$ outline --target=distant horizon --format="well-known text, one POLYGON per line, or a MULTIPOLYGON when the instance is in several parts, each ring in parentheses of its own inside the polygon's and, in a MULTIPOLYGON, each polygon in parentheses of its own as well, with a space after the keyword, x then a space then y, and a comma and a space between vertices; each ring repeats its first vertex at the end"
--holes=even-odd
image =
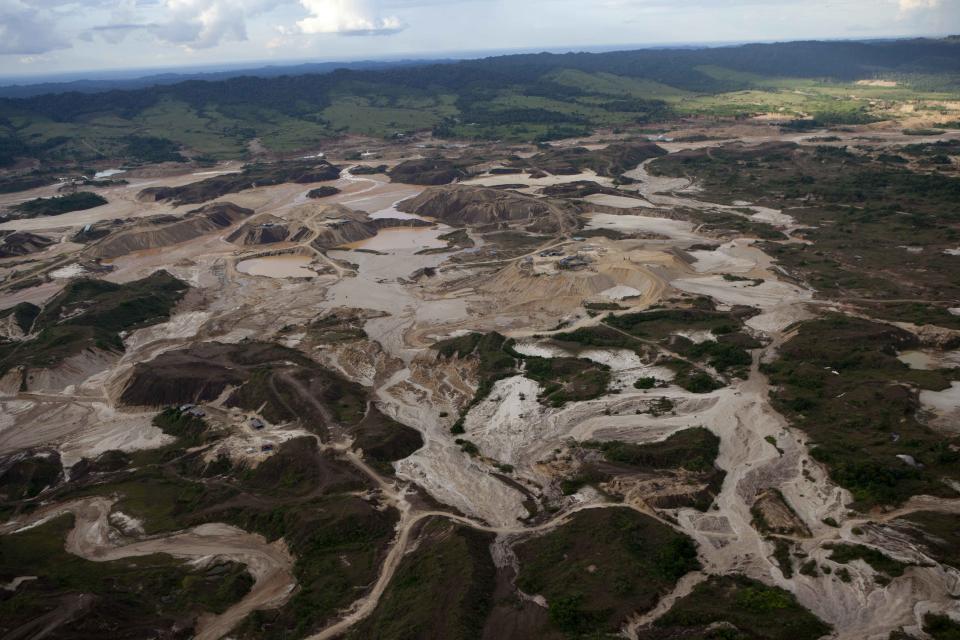
POLYGON ((251 59, 243 61, 189 65, 142 67, 120 67, 97 69, 84 69, 36 74, 0 74, 0 87, 28 86, 42 84, 67 84, 88 81, 92 82, 131 81, 167 76, 210 74, 262 70, 297 66, 342 64, 349 65, 414 62, 454 62, 506 56, 545 53, 560 55, 571 53, 603 53, 655 49, 714 48, 742 46, 752 44, 769 44, 795 42, 871 42, 922 39, 942 39, 959 36, 953 33, 876 36, 866 38, 846 37, 824 38, 801 38, 711 41, 683 41, 656 43, 628 43, 586 46, 570 46, 441 51, 361 57, 329 58, 251 59))
POLYGON ((100 74, 229 68, 301 61, 343 61, 483 57, 504 52, 621 50, 636 48, 823 40, 869 40, 943 36, 960 31, 960 0, 658 0, 527 0, 520 8, 514 0, 149 0, 17 0, 0 5, 0 76, 4 82, 94 77, 100 74))

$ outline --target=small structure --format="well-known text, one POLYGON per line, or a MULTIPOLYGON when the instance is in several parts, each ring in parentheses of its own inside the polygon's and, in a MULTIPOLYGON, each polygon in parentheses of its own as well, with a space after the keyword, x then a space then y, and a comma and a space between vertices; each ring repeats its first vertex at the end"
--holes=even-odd
POLYGON ((266 425, 263 421, 258 418, 251 418, 249 422, 251 427, 255 430, 260 430, 264 429, 266 425))
POLYGON ((583 257, 579 256, 572 256, 561 259, 558 263, 558 268, 566 270, 574 270, 584 268, 590 265, 590 261, 583 257))
POLYGON ((194 407, 185 412, 194 417, 201 418, 205 418, 206 414, 204 410, 198 407, 194 407))

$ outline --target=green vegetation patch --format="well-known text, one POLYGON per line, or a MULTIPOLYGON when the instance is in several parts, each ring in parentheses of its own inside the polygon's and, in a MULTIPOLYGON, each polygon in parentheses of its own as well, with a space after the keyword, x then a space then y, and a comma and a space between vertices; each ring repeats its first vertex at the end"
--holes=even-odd
POLYGON ((186 158, 180 153, 180 145, 168 139, 154 136, 130 136, 126 142, 124 153, 133 161, 149 164, 167 162, 186 162, 186 158))
POLYGON ((494 536, 437 519, 429 521, 422 529, 418 548, 402 560, 393 579, 372 614, 349 633, 347 638, 394 640, 417 638, 441 638, 453 640, 470 640, 481 637, 486 619, 492 607, 496 573, 489 548, 494 536))
POLYGON ((696 637, 741 640, 816 640, 830 632, 831 628, 798 603, 795 597, 783 589, 768 586, 741 575, 712 576, 695 587, 692 593, 678 601, 666 614, 655 621, 653 639, 668 638, 680 633, 703 635, 686 635, 682 637, 696 637), (735 629, 725 630, 722 636, 717 628, 711 633, 708 628, 719 623, 731 624, 735 629))
POLYGON ((548 600, 551 623, 559 629, 573 635, 616 632, 630 614, 651 609, 662 594, 669 590, 686 573, 700 568, 695 543, 689 538, 647 516, 627 508, 606 508, 577 511, 568 522, 544 535, 525 541, 515 547, 520 567, 516 585, 526 593, 543 595, 548 600))
POLYGON ((77 192, 70 194, 48 198, 36 198, 11 207, 11 209, 17 217, 30 218, 41 216, 56 216, 71 212, 90 209, 107 204, 106 198, 92 192, 77 192))
POLYGON ((541 402, 555 407, 559 407, 570 401, 582 401, 594 399, 606 393, 611 377, 610 370, 608 366, 584 359, 561 357, 556 358, 524 357, 524 376, 537 382, 544 387, 540 397, 541 402))
POLYGON ((935 640, 960 640, 960 622, 944 614, 927 613, 924 617, 923 622, 923 631, 928 634, 935 640))
POLYGON ((720 439, 710 431, 702 427, 696 427, 677 432, 660 442, 641 444, 626 443, 621 441, 599 442, 590 441, 583 443, 585 447, 599 450, 607 461, 645 470, 670 469, 683 469, 695 472, 703 472, 712 471, 719 452, 720 439))
POLYGON ((846 564, 855 560, 862 560, 871 566, 874 570, 891 578, 902 576, 908 564, 896 560, 873 548, 857 544, 837 543, 824 546, 832 551, 828 559, 839 564, 846 564))
POLYGON ((951 496, 955 494, 941 478, 960 478, 960 454, 951 445, 951 437, 934 432, 917 420, 918 388, 937 390, 947 389, 957 372, 912 370, 896 358, 897 351, 917 346, 917 339, 911 334, 893 326, 837 315, 801 324, 796 335, 779 349, 779 359, 764 367, 775 387, 772 397, 774 404, 794 425, 809 433, 813 441, 812 456, 827 466, 833 480, 850 490, 859 505, 897 504, 916 494, 951 496), (909 456, 916 464, 900 459, 898 455, 909 456))

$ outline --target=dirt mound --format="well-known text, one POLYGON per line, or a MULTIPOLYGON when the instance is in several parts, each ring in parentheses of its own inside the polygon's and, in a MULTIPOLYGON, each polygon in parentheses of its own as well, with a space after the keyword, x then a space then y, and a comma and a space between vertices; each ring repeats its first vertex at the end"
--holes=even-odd
POLYGON ((538 230, 556 230, 575 227, 576 208, 568 204, 490 188, 466 186, 434 187, 413 198, 403 201, 397 205, 398 210, 438 219, 453 226, 482 226, 499 223, 534 223, 538 230))
POLYGON ((231 203, 225 202, 211 204, 188 212, 184 217, 162 216, 149 218, 128 229, 109 236, 89 249, 91 256, 101 258, 115 258, 140 250, 170 246, 191 240, 200 236, 227 228, 248 217, 254 213, 252 209, 243 208, 231 203))
POLYGON ((408 227, 427 227, 435 225, 428 221, 413 219, 395 219, 383 218, 364 222, 355 220, 337 221, 324 226, 320 230, 312 243, 313 247, 319 250, 324 250, 372 238, 382 229, 408 227))
POLYGON ((448 159, 440 158, 428 158, 424 159, 409 160, 401 163, 387 172, 392 182, 429 186, 436 185, 445 185, 469 176, 463 165, 448 159))
POLYGON ((12 231, 0 231, 0 258, 18 257, 41 251, 55 243, 53 239, 43 236, 27 232, 12 231))
POLYGON ((287 241, 297 241, 308 236, 309 230, 304 227, 296 227, 288 226, 285 220, 273 216, 259 217, 256 222, 249 222, 242 225, 235 231, 227 237, 227 241, 243 246, 251 246, 277 243, 287 241))
POLYGON ((259 164, 249 165, 241 172, 216 176, 197 182, 177 187, 152 187, 142 190, 137 196, 139 200, 147 202, 169 201, 176 205, 202 203, 225 195, 259 187, 275 185, 291 182, 299 184, 336 180, 340 175, 341 169, 324 161, 299 161, 270 164, 259 164))

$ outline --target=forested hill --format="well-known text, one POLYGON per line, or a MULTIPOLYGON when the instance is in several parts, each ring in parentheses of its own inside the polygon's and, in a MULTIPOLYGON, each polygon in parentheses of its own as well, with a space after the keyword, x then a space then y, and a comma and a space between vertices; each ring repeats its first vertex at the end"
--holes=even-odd
MULTIPOLYGON (((67 158, 74 154, 116 154, 126 147, 125 135, 160 136, 199 153, 222 157, 242 152, 245 142, 256 137, 273 150, 291 150, 345 131, 378 135, 434 128, 443 134, 471 137, 548 139, 599 126, 616 126, 653 121, 673 114, 702 113, 724 115, 765 108, 766 104, 733 107, 714 97, 745 90, 796 91, 799 82, 838 84, 879 77, 897 82, 902 89, 953 94, 960 88, 960 38, 864 42, 799 42, 702 49, 654 49, 622 52, 514 55, 444 64, 414 66, 388 70, 339 70, 332 73, 272 77, 240 77, 217 81, 192 81, 133 90, 92 93, 75 92, 0 100, 0 164, 19 156, 67 158), (71 143, 70 138, 85 138, 84 150, 71 143), (300 136, 292 140, 290 127, 298 126, 300 136)), ((817 104, 795 106, 793 112, 843 111, 851 104, 830 104, 827 95, 816 96, 817 104)))

